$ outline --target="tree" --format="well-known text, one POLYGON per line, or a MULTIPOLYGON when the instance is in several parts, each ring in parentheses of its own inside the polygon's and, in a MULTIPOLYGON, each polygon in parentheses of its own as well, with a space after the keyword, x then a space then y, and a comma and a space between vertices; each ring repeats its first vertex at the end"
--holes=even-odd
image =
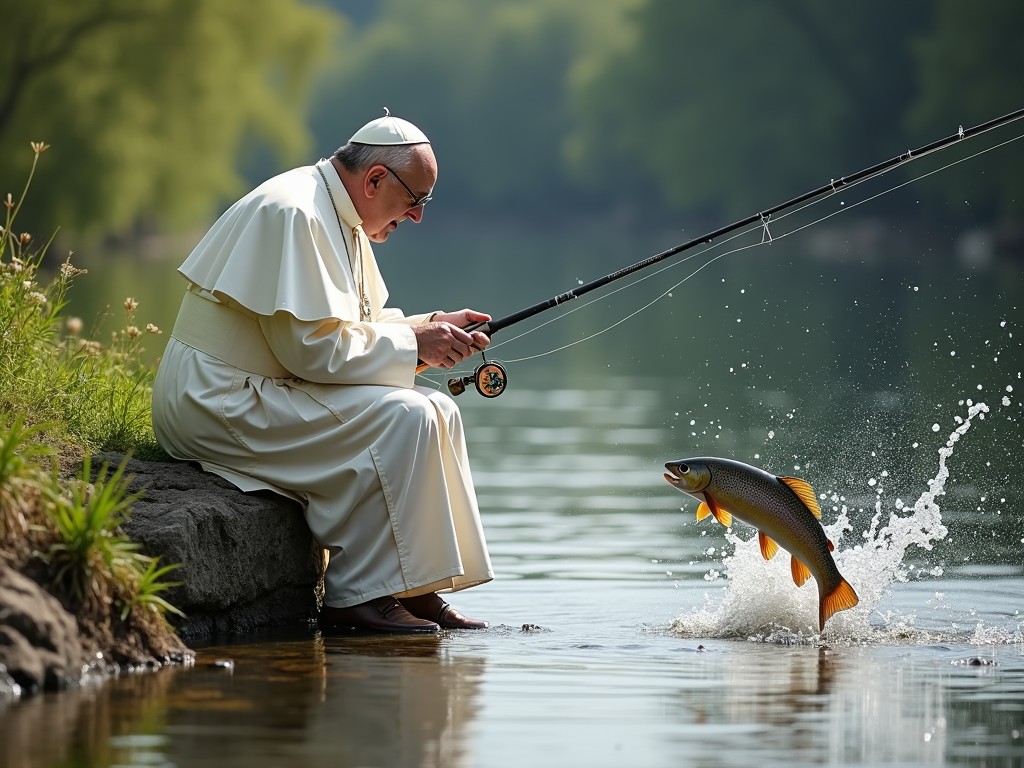
POLYGON ((477 0, 448 0, 442 3, 424 3, 419 0, 390 0, 379 4, 377 17, 356 35, 343 41, 336 67, 320 88, 334 98, 319 99, 313 125, 327 153, 346 140, 347 134, 337 134, 340 126, 352 131, 363 120, 380 115, 382 106, 420 125, 432 139, 440 161, 439 190, 480 211, 503 211, 512 208, 538 215, 556 210, 563 214, 582 204, 567 175, 564 142, 571 126, 571 91, 575 68, 585 61, 586 52, 603 46, 623 8, 636 4, 636 0, 521 0, 499 3, 482 3, 477 0))
POLYGON ((208 217, 214 207, 243 189, 236 168, 241 147, 263 142, 290 160, 308 148, 309 136, 304 125, 304 107, 313 76, 324 63, 339 19, 327 10, 292 0, 250 0, 245 3, 215 3, 198 0, 79 0, 73 3, 32 3, 21 0, 0 0, 0 24, 5 42, 0 49, 0 154, 6 185, 15 185, 30 161, 29 141, 44 141, 53 146, 34 187, 32 211, 75 232, 112 234, 127 231, 141 221, 174 226, 208 217))
POLYGON ((907 140, 901 128, 902 106, 914 95, 915 79, 909 56, 909 40, 929 23, 924 0, 894 4, 877 1, 841 4, 794 0, 725 0, 715 3, 680 3, 673 0, 650 0, 631 18, 632 41, 614 50, 579 83, 574 147, 576 172, 585 178, 628 185, 683 209, 710 209, 720 214, 744 215, 869 164, 896 155, 907 140))

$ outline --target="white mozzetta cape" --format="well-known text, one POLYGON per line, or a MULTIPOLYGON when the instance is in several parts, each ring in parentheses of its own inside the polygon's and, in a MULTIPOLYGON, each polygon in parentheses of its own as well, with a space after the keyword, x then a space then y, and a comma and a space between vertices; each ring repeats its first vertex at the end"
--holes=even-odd
POLYGON ((229 297, 256 314, 269 316, 281 310, 307 322, 331 318, 359 321, 359 292, 356 284, 360 270, 365 270, 365 286, 375 321, 419 323, 429 315, 406 318, 400 310, 383 310, 389 295, 351 200, 330 161, 322 159, 317 165, 298 168, 269 179, 226 210, 178 270, 189 281, 221 298, 229 297), (337 207, 337 217, 318 168, 323 171, 337 207), (347 231, 340 232, 337 218, 347 227, 347 231))

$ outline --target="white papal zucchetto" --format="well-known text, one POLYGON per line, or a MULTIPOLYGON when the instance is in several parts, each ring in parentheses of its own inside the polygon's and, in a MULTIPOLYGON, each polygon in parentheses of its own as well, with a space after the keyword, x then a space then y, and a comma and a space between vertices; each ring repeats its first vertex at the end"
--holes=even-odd
POLYGON ((355 132, 349 141, 353 143, 372 145, 403 145, 408 144, 431 143, 421 130, 408 121, 391 115, 389 111, 385 106, 385 116, 376 119, 368 123, 355 132))

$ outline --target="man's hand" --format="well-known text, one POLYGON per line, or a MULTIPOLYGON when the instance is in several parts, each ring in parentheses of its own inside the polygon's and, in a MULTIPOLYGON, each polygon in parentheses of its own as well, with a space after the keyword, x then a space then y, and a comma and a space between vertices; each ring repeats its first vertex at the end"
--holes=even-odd
POLYGON ((489 345, 490 341, 489 337, 481 331, 466 332, 464 326, 487 321, 491 319, 490 315, 467 309, 450 313, 444 312, 435 314, 431 322, 413 327, 417 342, 419 360, 429 366, 436 368, 451 368, 489 345))

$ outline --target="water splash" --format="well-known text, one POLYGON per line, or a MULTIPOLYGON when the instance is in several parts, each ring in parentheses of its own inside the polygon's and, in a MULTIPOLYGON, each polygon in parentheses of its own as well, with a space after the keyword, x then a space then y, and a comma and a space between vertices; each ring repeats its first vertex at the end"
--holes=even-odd
MULTIPOLYGON (((912 567, 906 560, 911 547, 930 550, 948 534, 936 499, 944 495, 949 473, 947 462, 960 438, 971 428, 974 419, 983 420, 990 409, 983 403, 973 403, 939 452, 938 472, 912 507, 898 502, 896 511, 883 515, 881 492, 877 495, 874 514, 858 542, 847 543, 853 530, 847 505, 840 506, 836 520, 823 526, 836 548, 833 554, 840 572, 856 589, 860 602, 855 608, 839 612, 829 619, 822 634, 817 631, 818 593, 813 579, 799 589, 792 583, 788 553, 781 553, 770 561, 763 560, 756 538, 745 529, 743 539, 731 529, 725 534, 734 552, 723 559, 728 582, 720 596, 705 596, 705 605, 673 620, 669 631, 685 637, 739 638, 778 644, 800 644, 820 642, 913 642, 936 641, 936 636, 915 627, 915 616, 889 611, 882 615, 877 608, 894 583, 906 582, 912 567)), ((1004 631, 979 628, 991 643, 994 631, 1001 634, 1002 642, 1020 641, 1004 631)), ((939 577, 942 568, 933 568, 929 574, 939 577)))

